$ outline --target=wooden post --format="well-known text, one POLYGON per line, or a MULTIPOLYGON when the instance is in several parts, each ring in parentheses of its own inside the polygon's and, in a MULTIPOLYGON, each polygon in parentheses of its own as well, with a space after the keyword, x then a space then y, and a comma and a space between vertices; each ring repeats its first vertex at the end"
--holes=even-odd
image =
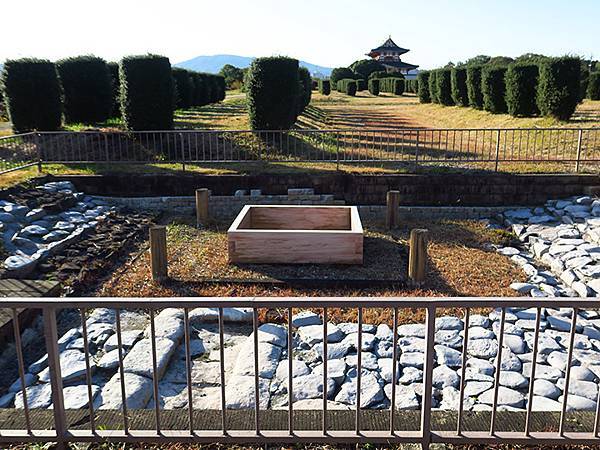
POLYGON ((209 190, 205 188, 196 190, 196 206, 197 226, 206 225, 209 217, 209 190))
POLYGON ((399 224, 399 214, 400 192, 398 191, 388 191, 386 199, 387 203, 386 220, 386 228, 391 229, 396 228, 399 224))
POLYGON ((151 266, 152 277, 154 281, 161 282, 165 281, 168 277, 167 260, 166 228, 165 226, 154 226, 149 229, 150 244, 151 266))
POLYGON ((412 282, 419 286, 424 282, 426 277, 427 255, 427 248, 429 231, 426 229, 414 229, 410 231, 409 248, 409 253, 408 276, 412 282))

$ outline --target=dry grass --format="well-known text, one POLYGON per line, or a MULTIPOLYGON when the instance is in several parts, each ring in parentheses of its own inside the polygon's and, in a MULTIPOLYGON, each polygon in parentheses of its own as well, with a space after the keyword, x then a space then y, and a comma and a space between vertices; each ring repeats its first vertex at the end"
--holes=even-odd
MULTIPOLYGON (((112 275, 107 280, 94 295, 103 296, 143 297, 194 296, 421 296, 514 296, 515 292, 508 288, 511 282, 524 280, 523 274, 506 258, 487 248, 490 242, 503 240, 507 237, 485 228, 481 222, 469 221, 444 221, 424 223, 406 223, 391 236, 398 242, 400 256, 411 228, 428 226, 431 236, 429 249, 430 261, 429 275, 424 288, 416 289, 393 286, 356 289, 342 286, 329 288, 304 288, 288 286, 249 285, 237 283, 209 284, 192 281, 200 274, 213 273, 226 275, 230 272, 252 274, 251 269, 227 266, 226 257, 226 245, 224 237, 218 237, 208 242, 205 236, 223 235, 223 231, 211 230, 207 232, 198 230, 185 222, 170 220, 168 228, 168 252, 170 276, 175 279, 161 286, 151 281, 148 254, 144 252, 140 257, 127 263, 112 275)), ((370 323, 391 322, 392 310, 366 310, 364 317, 370 323)), ((337 310, 331 312, 332 320, 340 322, 356 320, 356 310, 337 310)), ((417 310, 401 315, 401 322, 423 321, 423 311, 417 310)), ((283 315, 276 311, 261 311, 261 318, 271 320, 284 320, 283 315)))

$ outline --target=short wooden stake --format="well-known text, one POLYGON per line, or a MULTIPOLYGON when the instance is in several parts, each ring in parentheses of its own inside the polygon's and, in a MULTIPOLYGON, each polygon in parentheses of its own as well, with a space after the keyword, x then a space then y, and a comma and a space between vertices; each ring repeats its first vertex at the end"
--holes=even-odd
POLYGON ((409 246, 409 253, 408 276, 413 283, 419 286, 424 282, 426 277, 427 255, 428 236, 429 232, 427 229, 414 229, 410 231, 409 246))
POLYGON ((386 199, 387 203, 386 218, 386 225, 387 229, 391 229, 396 228, 399 224, 399 213, 400 195, 400 191, 388 191, 386 199))
POLYGON ((154 226, 149 229, 150 244, 151 266, 152 277, 154 281, 161 282, 165 281, 168 277, 167 260, 166 228, 165 226, 154 226))
POLYGON ((199 227, 202 225, 206 225, 209 217, 209 190, 205 188, 196 190, 196 204, 197 226, 199 227))

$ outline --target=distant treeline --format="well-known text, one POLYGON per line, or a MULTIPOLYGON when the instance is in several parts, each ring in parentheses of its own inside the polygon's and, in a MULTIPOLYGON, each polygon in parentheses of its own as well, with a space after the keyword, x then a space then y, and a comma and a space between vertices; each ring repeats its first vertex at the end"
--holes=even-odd
POLYGON ((0 78, 0 87, 7 112, 15 132, 59 130, 63 124, 92 124, 101 123, 113 118, 121 118, 126 128, 132 131, 173 129, 173 113, 175 109, 206 105, 225 99, 225 81, 223 76, 192 71, 172 67, 168 58, 156 55, 125 56, 119 63, 106 61, 98 57, 87 55, 63 59, 56 62, 40 59, 29 58, 6 61, 0 78))

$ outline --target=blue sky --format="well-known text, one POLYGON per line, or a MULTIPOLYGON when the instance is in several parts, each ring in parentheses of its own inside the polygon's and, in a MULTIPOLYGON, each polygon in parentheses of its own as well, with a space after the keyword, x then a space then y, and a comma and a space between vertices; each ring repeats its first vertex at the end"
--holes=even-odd
POLYGON ((399 1, 387 0, 245 0, 128 0, 92 2, 69 0, 11 0, 3 2, 2 45, 0 49, 0 61, 10 57, 35 56, 55 59, 66 56, 92 53, 114 61, 125 55, 151 52, 168 55, 173 63, 197 56, 226 53, 246 56, 287 55, 325 66, 344 66, 362 57, 368 50, 381 44, 390 34, 397 44, 412 50, 403 58, 408 62, 431 68, 479 54, 516 56, 528 52, 558 55, 569 53, 600 59, 600 0, 502 0, 492 1, 458 0, 399 1))

